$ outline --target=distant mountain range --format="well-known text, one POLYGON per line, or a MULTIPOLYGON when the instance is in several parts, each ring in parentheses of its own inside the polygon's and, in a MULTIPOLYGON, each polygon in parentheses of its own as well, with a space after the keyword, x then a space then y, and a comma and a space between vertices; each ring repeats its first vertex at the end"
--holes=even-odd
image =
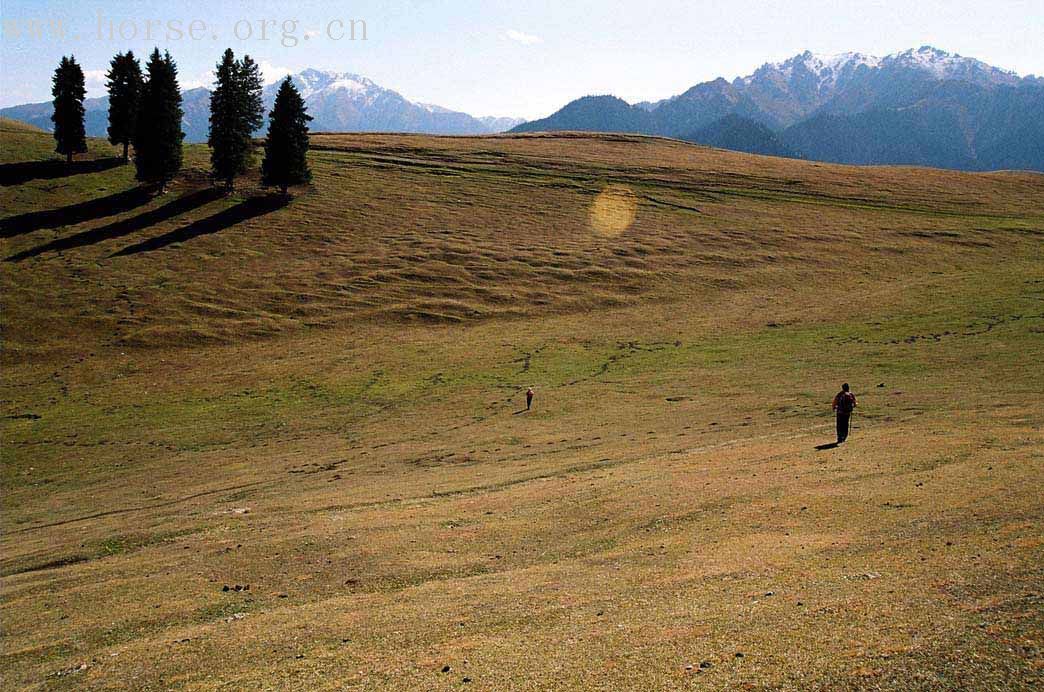
MULTIPOLYGON (((309 127, 314 131, 403 132, 453 135, 488 134, 506 131, 525 121, 517 118, 477 117, 431 104, 416 103, 359 75, 307 69, 291 77, 305 100, 306 106, 313 120, 309 127)), ((210 90, 201 87, 183 91, 183 131, 188 142, 205 142, 208 134, 210 90)), ((52 105, 49 101, 0 109, 0 115, 51 130, 52 105)), ((85 125, 88 136, 106 137, 108 122, 108 97, 85 99, 85 125)), ((266 112, 272 108, 279 82, 266 86, 263 93, 266 112)))
MULTIPOLYGON (((739 151, 853 164, 911 164, 971 170, 1018 168, 1044 171, 1044 78, 1019 76, 980 61, 925 46, 881 58, 857 53, 823 56, 805 52, 780 63, 767 63, 750 75, 729 81, 721 78, 695 85, 681 94, 660 101, 631 104, 613 96, 587 96, 571 102, 547 118, 528 122, 512 118, 476 117, 435 105, 414 102, 359 75, 307 69, 291 77, 304 97, 316 131, 405 132, 458 135, 565 130, 624 132, 668 136, 739 151)), ((207 138, 210 92, 203 87, 183 91, 184 131, 188 142, 203 142, 207 138)), ((0 108, 0 115, 50 130, 51 102, 0 108)), ((107 126, 107 97, 85 100, 87 134, 104 138, 107 126)), ((266 109, 271 109, 278 83, 264 89, 266 109)))
MULTIPOLYGON (((291 77, 304 98, 309 114, 314 118, 310 126, 315 131, 406 132, 453 135, 487 134, 505 131, 525 121, 517 118, 476 117, 436 105, 411 102, 393 90, 384 88, 359 75, 307 69, 291 77)), ((278 82, 266 87, 263 96, 267 110, 274 103, 278 82)))
POLYGON ((572 102, 547 118, 520 124, 512 132, 568 130, 627 132, 669 136, 728 149, 836 162, 866 164, 912 164, 972 170, 1016 168, 1044 170, 1044 78, 1020 76, 976 60, 925 46, 881 58, 855 53, 824 57, 806 52, 780 63, 767 63, 750 75, 729 82, 722 78, 698 84, 681 94, 661 101, 631 104, 612 96, 587 96, 572 102))

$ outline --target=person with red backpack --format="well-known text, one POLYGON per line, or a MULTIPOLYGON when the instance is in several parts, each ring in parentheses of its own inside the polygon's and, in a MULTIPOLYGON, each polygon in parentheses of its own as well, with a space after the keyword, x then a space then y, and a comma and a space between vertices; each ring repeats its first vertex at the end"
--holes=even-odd
POLYGON ((837 444, 840 444, 846 441, 849 431, 851 414, 856 405, 856 397, 850 390, 849 383, 844 383, 841 390, 833 399, 833 409, 836 413, 837 444))

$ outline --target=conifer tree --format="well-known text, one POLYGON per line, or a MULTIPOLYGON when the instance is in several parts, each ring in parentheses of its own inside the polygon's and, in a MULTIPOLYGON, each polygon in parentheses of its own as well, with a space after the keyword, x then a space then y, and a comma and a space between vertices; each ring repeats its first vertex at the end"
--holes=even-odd
POLYGON ((243 126, 244 136, 247 143, 244 162, 244 169, 248 167, 254 163, 253 135, 262 128, 264 121, 264 108, 262 99, 263 81, 259 65, 248 55, 244 55, 239 67, 239 76, 244 102, 243 126))
POLYGON ((237 159, 238 147, 236 125, 236 85, 237 67, 232 49, 226 49, 215 72, 215 86, 211 94, 208 143, 211 148, 211 163, 213 176, 226 181, 226 186, 231 189, 233 177, 239 170, 241 164, 237 159))
POLYGON ((264 158, 262 165, 262 183, 268 186, 278 186, 285 196, 289 186, 311 181, 311 173, 307 166, 306 155, 309 143, 307 122, 313 119, 306 113, 303 100, 288 76, 280 86, 270 118, 264 158))
POLYGON ((56 152, 66 156, 67 162, 71 163, 73 154, 87 152, 85 134, 83 101, 85 97, 85 87, 83 71, 73 56, 63 57, 54 74, 52 90, 54 111, 52 117, 54 124, 53 134, 56 141, 56 152))
POLYGON ((123 158, 127 162, 129 145, 134 138, 143 84, 140 64, 131 50, 125 54, 119 53, 112 59, 107 77, 107 86, 109 95, 108 140, 113 145, 123 145, 123 158))
POLYGON ((262 82, 258 65, 247 55, 240 61, 235 61, 232 50, 227 48, 216 70, 216 84, 211 96, 210 128, 208 142, 211 148, 211 161, 214 178, 224 180, 228 189, 232 190, 235 175, 244 173, 252 161, 252 133, 263 124, 263 109, 261 99, 262 82))
POLYGON ((244 55, 240 68, 240 73, 246 101, 245 121, 251 135, 260 129, 264 123, 264 111, 262 99, 263 81, 259 65, 248 55, 244 55))
POLYGON ((135 160, 138 180, 147 183, 158 184, 161 192, 165 191, 166 185, 182 166, 182 140, 184 136, 181 127, 183 112, 181 107, 182 99, 177 80, 177 68, 169 53, 160 54, 157 47, 152 53, 146 67, 147 79, 144 84, 134 138, 135 160))

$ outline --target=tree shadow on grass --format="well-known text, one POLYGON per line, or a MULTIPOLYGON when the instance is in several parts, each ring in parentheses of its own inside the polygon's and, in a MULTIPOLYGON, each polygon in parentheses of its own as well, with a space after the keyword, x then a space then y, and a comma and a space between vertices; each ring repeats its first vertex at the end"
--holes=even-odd
POLYGON ((213 234, 239 223, 270 213, 287 205, 291 198, 280 194, 269 194, 250 198, 218 213, 191 223, 168 233, 127 247, 115 253, 110 257, 126 256, 161 249, 175 243, 187 241, 203 235, 213 234))
POLYGON ((20 162, 0 165, 0 186, 9 186, 21 184, 36 179, 52 179, 88 173, 100 172, 123 165, 127 163, 120 157, 103 158, 75 161, 68 163, 63 160, 55 160, 20 162))
POLYGON ((203 188, 183 195, 161 206, 133 217, 81 232, 71 236, 60 238, 15 254, 6 259, 10 262, 18 262, 51 251, 67 250, 121 237, 177 216, 205 205, 224 196, 224 192, 218 188, 203 188))
POLYGON ((0 238, 10 238, 41 229, 75 224, 94 219, 113 215, 133 209, 147 203, 152 197, 150 190, 144 186, 135 188, 103 197, 89 200, 59 208, 27 213, 5 218, 0 221, 0 238))

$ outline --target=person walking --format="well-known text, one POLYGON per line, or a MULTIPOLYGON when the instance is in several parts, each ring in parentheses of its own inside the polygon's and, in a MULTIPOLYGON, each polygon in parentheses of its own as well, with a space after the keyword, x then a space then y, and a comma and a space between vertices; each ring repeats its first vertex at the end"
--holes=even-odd
POLYGON ((832 406, 836 414, 837 443, 840 444, 846 441, 849 432, 851 415, 856 405, 856 397, 850 390, 849 383, 844 383, 840 392, 835 395, 832 406))
POLYGON ((527 411, 531 409, 532 402, 534 395, 534 391, 532 387, 529 387, 526 392, 526 409, 527 411))

